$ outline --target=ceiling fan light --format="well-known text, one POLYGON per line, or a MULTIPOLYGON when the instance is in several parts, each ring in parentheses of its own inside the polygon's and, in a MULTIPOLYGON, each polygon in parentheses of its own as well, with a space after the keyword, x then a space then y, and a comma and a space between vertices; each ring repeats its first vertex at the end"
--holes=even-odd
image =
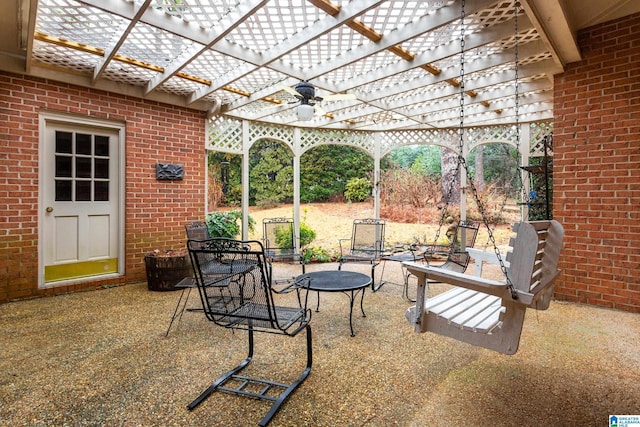
POLYGON ((302 121, 306 121, 311 120, 314 116, 315 112, 315 108, 313 106, 306 104, 301 104, 297 107, 297 111, 296 109, 298 119, 302 121))

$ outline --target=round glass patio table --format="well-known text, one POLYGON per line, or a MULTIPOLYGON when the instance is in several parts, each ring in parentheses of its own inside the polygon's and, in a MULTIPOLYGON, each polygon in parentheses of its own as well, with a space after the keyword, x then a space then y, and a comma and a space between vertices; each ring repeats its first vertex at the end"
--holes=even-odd
POLYGON ((365 274, 354 272, 338 270, 329 270, 327 271, 319 271, 306 273, 296 277, 296 281, 306 278, 310 278, 309 290, 318 292, 318 301, 316 311, 317 313, 319 310, 320 297, 319 292, 341 292, 346 294, 350 299, 350 309, 349 318, 351 333, 351 337, 355 336, 352 320, 352 315, 355 298, 358 292, 361 292, 361 298, 360 305, 363 317, 366 317, 363 307, 363 302, 365 290, 372 282, 371 277, 365 274))

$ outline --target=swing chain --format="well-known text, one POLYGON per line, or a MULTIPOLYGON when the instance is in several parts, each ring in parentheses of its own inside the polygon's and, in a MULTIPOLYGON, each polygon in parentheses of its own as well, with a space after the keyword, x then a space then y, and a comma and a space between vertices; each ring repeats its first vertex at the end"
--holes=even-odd
POLYGON ((464 24, 465 16, 465 0, 461 0, 460 25, 460 60, 459 87, 460 95, 459 100, 460 106, 459 113, 460 125, 458 129, 459 143, 459 148, 458 159, 454 173, 452 174, 453 178, 450 182, 444 194, 444 204, 441 215, 439 225, 434 238, 434 246, 437 244, 440 234, 442 226, 444 223, 448 214, 448 208, 455 185, 456 181, 455 177, 459 176, 461 164, 465 164, 464 163, 463 152, 464 130, 464 78, 465 72, 464 68, 465 38, 465 28, 464 24))
MULTIPOLYGON (((459 138, 459 145, 458 164, 455 172, 458 173, 461 166, 464 168, 466 177, 484 225, 487 228, 488 236, 500 265, 501 270, 505 277, 512 299, 518 299, 517 292, 510 278, 494 237, 492 230, 488 222, 486 211, 470 173, 469 168, 464 157, 464 96, 465 92, 464 87, 465 74, 464 67, 465 40, 464 37, 465 1, 461 0, 460 46, 461 50, 460 55, 460 115, 459 138)), ((517 45, 517 29, 516 31, 516 47, 517 45)), ((516 3, 516 17, 518 8, 516 3)))

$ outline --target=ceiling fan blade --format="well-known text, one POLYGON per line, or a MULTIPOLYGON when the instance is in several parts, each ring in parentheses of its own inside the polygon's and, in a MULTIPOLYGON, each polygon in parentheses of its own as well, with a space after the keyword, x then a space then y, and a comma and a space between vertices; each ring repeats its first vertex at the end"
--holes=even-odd
POLYGON ((353 94, 332 94, 334 95, 330 95, 322 96, 322 100, 325 101, 349 100, 353 100, 357 97, 353 94))
POLYGON ((293 88, 289 86, 283 84, 279 84, 278 87, 279 87, 283 90, 294 96, 302 98, 302 95, 297 91, 293 88))

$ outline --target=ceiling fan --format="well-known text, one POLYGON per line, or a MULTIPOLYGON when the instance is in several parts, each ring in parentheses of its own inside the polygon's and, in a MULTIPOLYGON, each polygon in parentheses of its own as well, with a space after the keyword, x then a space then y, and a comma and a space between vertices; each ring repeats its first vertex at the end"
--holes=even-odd
POLYGON ((317 104, 322 101, 343 100, 349 100, 356 99, 356 96, 352 94, 337 94, 322 96, 316 96, 315 91, 315 86, 311 83, 304 81, 297 83, 294 88, 286 85, 281 85, 281 88, 295 97, 296 101, 289 102, 291 103, 299 102, 296 112, 299 120, 308 120, 312 119, 314 115, 324 115, 327 113, 317 104))

